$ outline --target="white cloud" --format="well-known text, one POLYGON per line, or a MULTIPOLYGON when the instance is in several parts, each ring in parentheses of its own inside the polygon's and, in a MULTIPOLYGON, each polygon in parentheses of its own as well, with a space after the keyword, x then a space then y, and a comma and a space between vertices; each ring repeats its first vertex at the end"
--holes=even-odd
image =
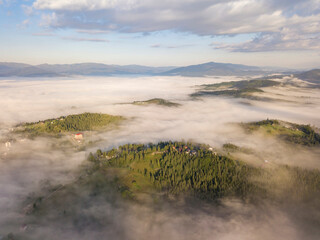
POLYGON ((194 44, 188 44, 172 45, 168 45, 158 44, 154 44, 149 47, 156 48, 165 48, 169 49, 182 48, 194 46, 194 44))
MULTIPOLYGON (((207 0, 183 0, 185 1, 177 0, 165 0, 161 1, 149 0, 67 0, 69 1, 61 0, 57 0, 53 1, 49 0, 36 0, 33 4, 35 8, 40 9, 62 10, 75 11, 81 11, 86 10, 84 11, 106 10, 110 9, 125 10, 130 10, 142 8, 159 8, 163 9, 168 7, 179 8, 184 4, 188 4, 193 3, 197 4, 199 2, 210 2, 207 0)), ((212 2, 221 2, 221 0, 213 0, 212 2)))
POLYGON ((320 50, 319 36, 313 37, 303 37, 295 36, 289 40, 287 36, 280 33, 272 33, 270 34, 263 34, 257 37, 250 41, 242 43, 236 44, 228 44, 217 42, 210 44, 216 49, 224 49, 235 52, 259 52, 272 51, 295 50, 320 50))
POLYGON ((33 7, 32 6, 22 5, 21 7, 26 15, 29 16, 31 16, 33 13, 33 7))
POLYGON ((81 41, 97 42, 109 42, 109 41, 105 39, 93 38, 87 38, 71 37, 64 37, 61 39, 67 40, 78 41, 83 42, 81 41))
POLYGON ((32 33, 32 36, 54 36, 54 34, 50 32, 35 32, 37 33, 32 33))
POLYGON ((23 29, 27 28, 30 24, 30 19, 26 19, 24 20, 19 24, 17 26, 18 28, 23 29))
MULTIPOLYGON (((319 33, 319 29, 320 0, 285 0, 281 1, 271 0, 178 0, 164 0, 160 1, 150 0, 98 0, 58 0, 54 1, 46 0, 36 0, 33 5, 34 8, 40 10, 51 11, 50 15, 44 18, 45 25, 53 27, 68 28, 73 28, 79 30, 117 31, 130 33, 145 32, 152 32, 165 30, 169 30, 193 33, 199 35, 231 35, 251 33, 262 33, 262 35, 270 34, 274 37, 280 34, 282 40, 291 35, 289 34, 299 35, 319 33), (291 33, 284 33, 284 30, 291 33)), ((294 47, 298 46, 299 49, 312 44, 309 40, 299 38, 294 47)), ((261 40, 260 44, 266 43, 261 40)))
POLYGON ((79 33, 90 34, 94 35, 99 34, 106 34, 110 33, 110 31, 102 30, 94 30, 86 29, 88 30, 84 29, 80 29, 76 31, 79 33))
POLYGON ((41 18, 42 20, 41 24, 39 25, 47 27, 49 26, 52 27, 58 26, 58 21, 57 16, 55 12, 54 12, 50 14, 42 14, 41 18))
POLYGON ((30 21, 31 20, 27 19, 23 21, 22 24, 24 25, 28 25, 30 21))
POLYGON ((84 10, 88 10, 90 11, 106 9, 119 8, 129 9, 132 8, 137 7, 141 1, 137 0, 110 0, 112 1, 104 0, 101 1, 97 0, 71 0, 67 1, 63 0, 57 0, 53 1, 49 0, 38 0, 34 3, 34 7, 40 9, 63 10, 75 11, 84 10))
POLYGON ((269 51, 290 50, 320 50, 320 14, 307 17, 302 17, 295 15, 288 19, 287 22, 283 28, 276 32, 268 32, 260 34, 255 38, 253 40, 242 43, 234 44, 226 44, 217 42, 211 44, 214 48, 219 49, 226 49, 230 51, 247 52, 269 51))

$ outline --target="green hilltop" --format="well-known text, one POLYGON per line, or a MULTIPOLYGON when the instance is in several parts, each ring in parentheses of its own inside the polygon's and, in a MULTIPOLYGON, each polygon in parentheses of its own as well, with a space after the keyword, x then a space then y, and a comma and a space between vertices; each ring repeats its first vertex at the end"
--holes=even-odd
MULTIPOLYGON (((320 183, 320 171, 316 169, 312 170, 273 164, 266 164, 259 166, 254 166, 239 160, 221 154, 207 145, 170 141, 153 144, 128 144, 106 151, 99 150, 89 155, 87 160, 82 165, 75 179, 61 184, 44 183, 39 191, 30 195, 22 204, 21 211, 24 215, 24 223, 29 226, 41 226, 41 223, 61 223, 67 225, 80 232, 84 229, 94 229, 107 223, 116 216, 108 214, 108 207, 121 211, 133 203, 137 206, 150 206, 154 209, 160 209, 168 203, 184 202, 181 209, 177 203, 178 211, 190 206, 197 208, 203 204, 213 204, 219 206, 224 199, 237 199, 245 203, 263 206, 267 201, 278 206, 306 206, 319 209, 320 183), (92 209, 97 210, 103 214, 97 214, 92 209), (181 199, 185 201, 175 201, 181 199)), ((239 147, 232 144, 226 144, 224 148, 242 151, 239 147)), ((310 221, 317 221, 317 216, 301 217, 310 221)), ((27 236, 30 232, 19 231, 16 236, 27 236)))
POLYGON ((172 107, 177 107, 181 105, 177 103, 176 103, 160 98, 152 98, 154 99, 150 99, 145 101, 135 101, 131 104, 138 105, 148 105, 152 104, 161 106, 172 107))
POLYGON ((66 116, 62 116, 58 118, 52 119, 36 122, 22 124, 18 126, 15 132, 18 133, 25 133, 30 135, 53 134, 61 134, 69 132, 89 131, 98 130, 109 126, 118 122, 125 119, 120 116, 115 116, 106 114, 96 113, 81 113, 83 114, 70 115, 66 116))
POLYGON ((311 146, 320 146, 320 135, 317 131, 317 129, 315 129, 309 125, 297 124, 292 123, 278 120, 271 120, 267 119, 262 121, 247 123, 242 123, 241 125, 244 129, 250 133, 259 131, 263 133, 268 135, 277 137, 284 140, 284 141, 296 144, 311 146))
MULTIPOLYGON (((159 142, 161 143, 148 145, 138 144, 129 144, 121 146, 117 149, 113 149, 105 152, 99 150, 94 154, 90 154, 88 160, 94 163, 97 171, 104 171, 112 169, 121 169, 126 171, 126 173, 119 182, 120 190, 122 195, 134 198, 136 193, 148 191, 150 189, 175 195, 183 194, 203 199, 212 200, 223 197, 255 198, 264 197, 269 196, 264 184, 252 180, 262 178, 262 182, 270 177, 273 173, 266 169, 250 165, 242 161, 223 155, 206 145, 180 142, 159 142)), ((306 170, 299 168, 278 165, 278 169, 288 172, 288 175, 294 176, 292 180, 294 184, 288 191, 300 192, 306 197, 315 193, 320 193, 320 172, 317 170, 306 170)), ((275 182, 269 189, 279 188, 279 183, 275 182)))
MULTIPOLYGON (((227 157, 219 155, 211 150, 206 146, 179 142, 163 142, 154 145, 128 144, 107 152, 97 151, 96 155, 90 155, 89 160, 96 163, 102 164, 102 168, 120 168, 127 169, 130 173, 141 177, 159 191, 166 191, 173 194, 184 193, 189 193, 204 198, 213 198, 228 195, 244 195, 247 190, 254 187, 248 181, 248 176, 252 173, 253 169, 239 161, 235 161, 227 157)), ((127 183, 127 191, 133 193, 136 186, 140 184, 134 177, 127 183)))
POLYGON ((314 69, 312 70, 298 74, 295 75, 295 77, 296 77, 303 80, 308 82, 310 83, 317 84, 319 87, 320 81, 320 69, 314 69))
POLYGON ((41 193, 43 195, 28 200, 29 204, 25 209, 26 214, 35 214, 41 216, 51 209, 58 213, 70 212, 71 216, 76 214, 68 204, 90 204, 85 202, 91 198, 106 199, 106 201, 116 201, 117 197, 142 203, 147 199, 151 199, 156 202, 165 196, 185 196, 214 202, 220 198, 229 197, 234 197, 246 200, 260 201, 268 199, 281 202, 311 200, 320 195, 320 170, 310 170, 282 165, 275 165, 255 167, 246 163, 218 153, 206 145, 177 142, 161 142, 157 144, 127 144, 108 151, 97 150, 97 152, 88 156, 87 164, 83 165, 79 177, 72 182, 64 185, 54 186, 41 193), (279 176, 286 176, 280 181, 279 176), (285 183, 287 188, 282 188, 285 183))
POLYGON ((275 81, 266 79, 255 79, 253 80, 233 81, 214 84, 209 84, 201 85, 200 90, 190 95, 193 97, 210 96, 230 96, 240 98, 242 97, 249 98, 251 97, 252 93, 260 93, 264 91, 260 88, 269 87, 280 85, 280 82, 275 81))

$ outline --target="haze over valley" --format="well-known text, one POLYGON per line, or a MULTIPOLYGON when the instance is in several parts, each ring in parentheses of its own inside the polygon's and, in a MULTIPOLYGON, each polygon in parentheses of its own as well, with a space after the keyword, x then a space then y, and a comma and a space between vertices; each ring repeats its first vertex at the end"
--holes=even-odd
MULTIPOLYGON (((113 77, 80 77, 66 78, 16 79, 1 79, 0 86, 2 99, 1 132, 1 211, 5 213, 1 218, 1 234, 12 234, 18 238, 39 237, 50 239, 55 236, 85 239, 104 235, 117 237, 117 239, 158 237, 181 238, 193 239, 191 232, 202 229, 201 237, 206 238, 212 234, 221 234, 221 237, 236 236, 245 239, 248 235, 256 237, 263 233, 267 240, 272 237, 274 227, 282 234, 298 239, 300 235, 306 234, 305 226, 299 222, 311 221, 308 239, 315 239, 318 233, 315 212, 319 210, 317 200, 312 204, 312 215, 298 218, 279 202, 275 205, 262 199, 255 203, 246 203, 236 198, 227 196, 220 198, 221 206, 206 202, 200 198, 194 206, 182 199, 183 195, 172 192, 158 203, 144 205, 145 201, 157 201, 161 195, 156 197, 137 179, 138 184, 142 184, 143 190, 139 191, 129 188, 133 200, 121 196, 121 191, 114 189, 111 183, 105 182, 107 197, 112 193, 117 200, 102 200, 103 195, 85 200, 85 190, 81 184, 78 199, 87 202, 91 207, 79 208, 68 215, 67 227, 57 232, 61 216, 55 211, 62 203, 55 205, 50 198, 38 203, 38 198, 46 199, 46 189, 58 188, 52 197, 59 201, 60 194, 69 194, 65 188, 59 189, 60 185, 78 184, 76 180, 90 153, 94 153, 99 149, 107 151, 125 144, 156 144, 163 141, 191 142, 195 144, 206 144, 219 154, 225 155, 270 172, 275 179, 277 188, 286 182, 287 177, 278 174, 282 166, 297 167, 310 170, 319 168, 319 143, 301 144, 284 140, 273 135, 261 132, 248 132, 238 124, 258 121, 266 119, 277 119, 288 122, 309 125, 319 134, 319 115, 314 113, 319 111, 319 88, 310 88, 308 83, 293 77, 271 79, 280 83, 274 86, 263 87, 262 98, 247 98, 220 95, 192 97, 203 84, 209 84, 245 82, 247 77, 158 77, 119 78, 113 77), (123 117, 122 121, 105 129, 97 129, 75 127, 69 131, 53 130, 68 119, 60 116, 75 116, 86 112, 106 114, 123 117), (40 212, 24 212, 30 202, 40 206, 40 212), (26 132, 22 131, 22 123, 35 122, 39 127, 30 125, 26 132), (80 140, 73 140, 77 132, 82 132, 83 136, 80 140), (190 212, 198 219, 195 225, 189 216, 190 212), (200 219, 210 225, 210 229, 200 225, 200 219), (109 212, 102 215, 97 215, 101 207, 109 212), (183 211, 171 216, 174 207, 183 211), (257 213, 261 216, 261 220, 252 219, 257 213), (96 219, 91 223, 86 223, 88 217, 96 219), (279 221, 283 224, 277 228, 274 224, 279 221), (191 224, 188 231, 180 229, 191 224), (265 208, 273 214, 266 216, 265 208), (55 214, 50 221, 47 214, 55 214), (177 226, 169 228, 169 222, 177 226), (257 224, 264 225, 263 229, 258 228, 257 224), (227 143, 237 147, 228 148, 227 143), (170 202, 173 197, 177 203, 170 202), (84 226, 86 235, 81 231, 84 226), (297 85, 287 82, 302 83, 297 85), (73 221, 80 221, 79 226, 73 221), (55 132, 61 136, 51 135, 55 132), (51 119, 47 122, 36 122, 51 119), (47 130, 40 126, 48 126, 47 130), (10 141, 10 146, 4 145, 10 141), (150 222, 145 227, 145 221, 150 222)), ((299 200, 296 211, 311 211, 304 206, 303 200, 299 200)), ((281 187, 278 194, 285 194, 281 187)), ((259 181, 266 181, 262 177, 259 181)))
POLYGON ((91 240, 95 239, 132 240, 278 240, 319 240, 320 233, 320 0, 277 1, 273 0, 176 0, 172 1, 138 0, 54 0, 0 0, 0 240, 91 240))

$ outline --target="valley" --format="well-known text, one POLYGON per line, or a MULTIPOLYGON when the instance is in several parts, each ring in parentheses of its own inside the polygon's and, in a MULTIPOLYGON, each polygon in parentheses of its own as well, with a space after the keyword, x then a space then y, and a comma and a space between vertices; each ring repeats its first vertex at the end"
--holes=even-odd
MULTIPOLYGON (((150 217, 150 236, 159 232, 158 224, 168 229, 164 222, 172 220, 172 213, 176 216, 175 226, 181 225, 190 214, 208 220, 212 229, 211 234, 219 230, 213 225, 218 222, 227 224, 233 218, 243 228, 258 236, 261 232, 248 229, 248 224, 259 225, 270 221, 270 217, 280 222, 277 216, 285 217, 288 221, 287 228, 301 233, 305 232, 302 222, 309 222, 310 240, 319 233, 318 228, 320 165, 319 160, 319 116, 315 113, 319 107, 318 90, 287 76, 283 78, 253 79, 234 77, 197 78, 193 77, 155 77, 136 78, 134 85, 131 78, 89 78, 50 80, 7 80, 0 82, 0 90, 6 102, 0 106, 4 111, 1 120, 0 150, 2 201, 1 211, 5 213, 0 219, 2 239, 52 239, 70 236, 80 239, 94 236, 98 238, 106 234, 110 236, 115 235, 125 240, 130 235, 140 233, 122 229, 143 228, 145 222, 140 216, 150 217), (214 97, 204 94, 193 96, 200 86, 200 91, 217 92, 214 97), (248 97, 248 89, 255 89, 254 94, 258 98, 248 97), (262 218, 256 222, 251 218, 258 213, 262 218), (222 91, 237 91, 232 97, 226 94, 222 91), (260 94, 267 96, 269 100, 258 99, 260 94), (26 94, 27 89, 33 91, 32 95, 26 94), (60 101, 58 96, 64 96, 64 101, 60 101), (33 109, 28 113, 21 109, 33 109), (268 212, 277 214, 269 217, 268 212)), ((184 233, 173 229, 165 233, 186 237, 184 233)), ((273 224, 265 224, 268 230, 275 229, 273 224)), ((202 228, 198 225, 193 225, 189 231, 202 228)), ((227 227, 225 231, 237 233, 227 227)))

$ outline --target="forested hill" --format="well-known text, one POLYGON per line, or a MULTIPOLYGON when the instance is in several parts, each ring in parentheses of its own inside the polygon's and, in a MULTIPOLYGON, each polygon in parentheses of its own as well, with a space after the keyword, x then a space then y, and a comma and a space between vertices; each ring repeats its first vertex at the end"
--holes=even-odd
POLYGON ((154 98, 152 99, 151 99, 143 101, 135 101, 131 104, 138 105, 156 105, 170 107, 176 107, 180 106, 180 104, 173 102, 171 102, 171 101, 160 98, 154 98))
POLYGON ((210 84, 201 85, 198 91, 190 95, 193 97, 217 96, 230 96, 240 98, 252 98, 251 94, 255 93, 259 93, 263 92, 262 88, 269 87, 277 86, 281 84, 280 82, 267 79, 253 79, 255 80, 250 80, 234 81, 210 84))
POLYGON ((102 162, 105 167, 120 168, 127 168, 136 173, 141 174, 159 190, 165 190, 171 193, 189 192, 198 195, 212 198, 227 195, 243 195, 254 186, 248 182, 248 176, 253 173, 253 169, 242 163, 217 154, 211 151, 206 146, 180 143, 166 142, 162 142, 156 145, 141 145, 129 144, 119 147, 119 149, 106 152, 97 151, 96 155, 90 155, 89 160, 95 162, 102 162))
POLYGON ((314 128, 309 125, 298 124, 272 119, 262 120, 262 121, 246 123, 240 124, 244 129, 250 133, 258 131, 264 134, 276 137, 285 141, 291 143, 308 146, 319 147, 320 145, 320 138, 319 129, 314 128))
POLYGON ((316 84, 320 84, 320 69, 316 69, 312 70, 298 74, 297 74, 294 76, 298 78, 306 81, 309 82, 316 84))
POLYGON ((45 120, 43 121, 22 124, 16 128, 16 132, 25 133, 33 135, 38 135, 47 133, 52 134, 56 134, 69 132, 86 131, 97 130, 118 122, 125 119, 123 117, 97 113, 81 113, 83 114, 70 115, 66 116, 62 116, 58 118, 45 120))
MULTIPOLYGON (((97 150, 95 154, 90 154, 87 161, 81 165, 79 175, 72 181, 62 185, 44 186, 42 191, 27 199, 23 207, 23 212, 30 216, 29 220, 31 225, 37 221, 49 218, 57 219, 74 223, 81 217, 86 216, 78 209, 83 209, 88 212, 86 206, 98 206, 105 203, 115 205, 123 200, 128 200, 125 204, 130 204, 129 200, 139 204, 151 204, 156 207, 163 202, 179 197, 190 201, 202 199, 209 203, 219 203, 221 199, 230 197, 259 204, 269 200, 273 203, 297 206, 297 202, 318 208, 320 204, 318 200, 320 196, 320 171, 280 165, 253 166, 220 154, 208 146, 181 142, 161 142, 157 144, 127 144, 108 151, 97 150)), ((85 218, 85 223, 97 223, 97 218, 92 217, 89 210, 89 217, 85 218)))
MULTIPOLYGON (((172 194, 179 194, 183 193, 202 198, 209 199, 214 199, 226 196, 234 196, 242 198, 251 197, 264 197, 268 196, 266 186, 270 189, 280 189, 279 182, 274 182, 272 186, 269 180, 274 173, 269 172, 264 169, 251 166, 243 162, 221 155, 208 146, 179 142, 159 142, 161 143, 148 145, 138 144, 128 144, 112 150, 104 152, 99 150, 94 154, 90 154, 88 160, 94 163, 94 171, 101 171, 105 173, 109 169, 125 169, 128 171, 125 177, 120 178, 119 186, 123 195, 133 197, 141 191, 146 191, 145 186, 152 185, 154 189, 172 194), (252 179, 260 179, 259 182, 252 181, 252 179)), ((288 176, 292 176, 291 185, 288 185, 286 191, 283 195, 296 193, 300 196, 307 197, 316 193, 320 194, 320 174, 318 170, 313 171, 305 170, 298 168, 290 168, 287 166, 279 166, 280 171, 287 172, 288 176)))

